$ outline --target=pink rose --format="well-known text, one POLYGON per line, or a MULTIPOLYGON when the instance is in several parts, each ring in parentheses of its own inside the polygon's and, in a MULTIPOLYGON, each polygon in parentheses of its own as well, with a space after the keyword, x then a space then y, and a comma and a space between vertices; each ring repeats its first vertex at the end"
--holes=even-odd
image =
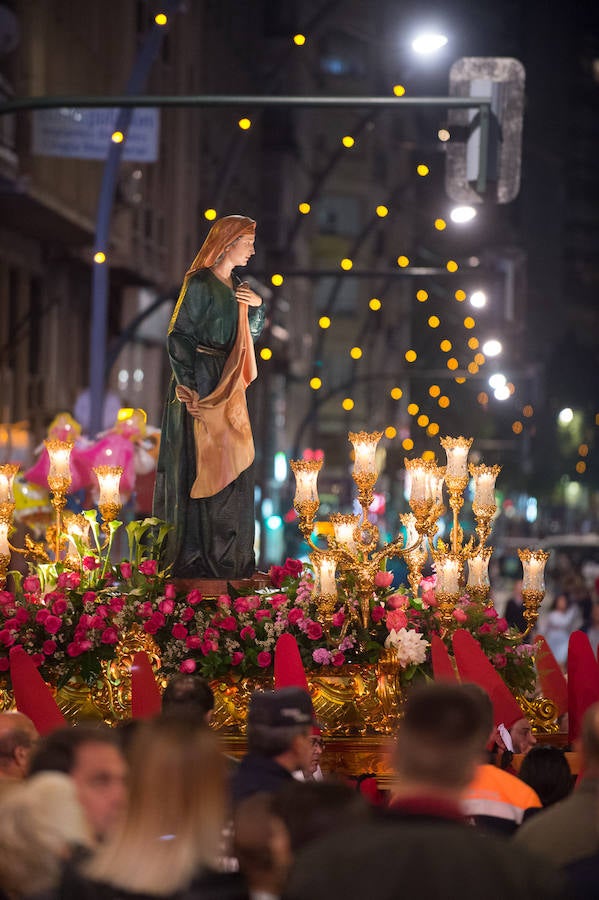
POLYGON ((125 579, 131 579, 133 572, 133 567, 131 563, 123 561, 120 565, 120 572, 121 576, 125 579))
POLYGON ((68 581, 68 572, 62 572, 57 576, 56 586, 61 589, 67 587, 68 581))
POLYGON ((140 573, 147 577, 151 577, 156 575, 157 571, 158 565, 157 561, 153 559, 147 559, 140 562, 139 569, 140 573))
POLYGON ((67 609, 67 601, 61 598, 54 601, 52 605, 52 612, 56 615, 61 616, 67 609))
POLYGON ((384 607, 376 603, 371 610, 371 615, 372 621, 376 624, 380 622, 385 616, 385 611, 384 607))
POLYGON ((152 634, 156 634, 159 629, 164 626, 165 622, 165 616, 160 612, 155 612, 144 624, 144 629, 147 633, 152 634))
POLYGON ((90 629, 96 629, 103 628, 105 623, 103 617, 97 614, 95 614, 91 619, 89 625, 90 629))
POLYGON ((296 624, 301 621, 304 617, 304 612, 301 608, 297 607, 293 607, 287 614, 287 619, 289 624, 296 624))
POLYGON ((208 640, 204 640, 200 645, 200 649, 203 655, 206 656, 212 652, 216 652, 218 649, 218 645, 213 641, 208 640))
POLYGON ((344 624, 345 620, 345 614, 343 610, 338 610, 332 617, 331 622, 334 627, 340 627, 344 624))
POLYGON ((280 587, 285 576, 285 573, 282 567, 273 565, 269 571, 269 575, 271 582, 273 586, 278 588, 280 587))
POLYGON ((180 624, 175 624, 172 629, 172 634, 175 639, 180 640, 184 640, 188 635, 188 629, 184 625, 180 624))
POLYGON ((95 603, 97 599, 97 594, 93 591, 87 591, 83 594, 82 601, 84 605, 88 603, 95 603))
POLYGON ((398 593, 392 595, 386 599, 387 606, 391 609, 406 609, 409 605, 409 599, 406 594, 398 593))
POLYGON ((99 617, 105 618, 108 614, 108 607, 104 604, 97 604, 95 611, 96 616, 101 616, 99 617))
POLYGON ((226 631, 235 631, 238 626, 237 620, 232 616, 226 616, 220 620, 219 625, 220 629, 226 631))
POLYGON ((492 627, 490 623, 486 622, 479 627, 478 632, 481 635, 489 634, 492 633, 492 627))
POLYGON ((41 590, 41 586, 40 581, 38 577, 33 575, 28 575, 23 581, 23 591, 30 593, 39 593, 41 590))
POLYGON ((15 619, 16 623, 19 627, 29 621, 29 614, 27 610, 23 607, 19 607, 15 613, 15 619))
POLYGON ((250 608, 249 604, 246 598, 242 597, 238 597, 233 603, 233 607, 236 613, 240 614, 247 613, 250 608))
POLYGON ((218 597, 217 601, 217 605, 229 609, 231 605, 231 597, 227 594, 223 594, 218 597))
POLYGON ((0 642, 3 646, 8 647, 14 644, 15 639, 11 632, 5 628, 0 631, 0 642))
POLYGON ((273 609, 275 609, 286 603, 288 599, 286 595, 278 593, 280 594, 276 594, 269 598, 269 601, 273 609))
POLYGON ((386 626, 389 631, 393 630, 398 631, 407 626, 407 617, 405 611, 398 609, 394 609, 387 613, 385 621, 386 622, 386 626))
POLYGON ((8 657, 1 657, 0 660, 0 671, 8 671, 9 667, 9 661, 8 657))
POLYGON ((231 664, 234 666, 238 666, 243 661, 244 657, 244 653, 240 651, 234 651, 231 655, 231 664))
POLYGON ((194 610, 188 606, 182 611, 181 617, 183 622, 189 622, 194 618, 195 614, 194 610))
POLYGON ((101 643, 112 645, 118 643, 118 633, 115 627, 108 627, 104 629, 100 637, 101 643))
POLYGON ((255 596, 250 596, 246 597, 247 602, 249 606, 250 610, 256 610, 260 605, 261 601, 261 597, 255 596))
POLYGON ((109 607, 111 612, 115 614, 120 613, 123 609, 125 605, 125 601, 123 597, 119 596, 110 598, 109 603, 109 607))
POLYGON ((68 589, 72 590, 76 590, 80 585, 81 580, 81 576, 79 572, 69 572, 67 575, 67 585, 68 589))
POLYGON ((187 603, 192 606, 199 604, 202 600, 202 595, 199 590, 195 589, 187 594, 187 603))
POLYGON ((268 667, 271 663, 272 657, 271 653, 265 651, 261 651, 257 656, 257 663, 259 667, 264 668, 268 667))
POLYGON ((57 645, 55 641, 51 640, 45 640, 42 645, 42 650, 45 655, 50 656, 56 651, 57 645))
POLYGON ((494 607, 487 607, 484 612, 484 616, 487 618, 492 619, 496 619, 498 618, 498 614, 494 607))
POLYGON ((423 590, 421 596, 425 608, 431 607, 435 608, 438 604, 434 589, 429 589, 427 590, 423 590))
POLYGON ((312 621, 307 622, 306 632, 307 636, 312 640, 317 640, 321 638, 323 634, 323 628, 318 622, 312 621))
POLYGON ((192 635, 187 637, 185 642, 187 648, 191 650, 194 649, 200 649, 202 642, 200 637, 196 635, 192 635))
POLYGON ((246 626, 240 630, 240 636, 242 640, 254 640, 256 635, 255 636, 255 631, 253 627, 249 626, 246 626))
POLYGON ((79 643, 75 642, 70 642, 67 647, 67 655, 71 657, 75 657, 79 655, 83 652, 79 643))
POLYGON ((301 574, 303 567, 303 563, 299 560, 295 559, 287 558, 283 566, 283 572, 285 576, 289 576, 293 578, 298 578, 301 574))
POLYGON ((255 618, 258 623, 264 619, 270 619, 272 614, 270 610, 261 609, 255 611, 255 618))
POLYGON ((169 615, 173 613, 175 606, 174 600, 170 599, 165 599, 160 601, 158 605, 159 610, 165 615, 169 615))
POLYGON ((15 599, 14 595, 10 592, 5 590, 0 590, 0 605, 10 604, 14 603, 15 599))
POLYGON ((56 616, 52 615, 48 615, 44 622, 44 627, 47 632, 51 634, 56 634, 60 629, 62 625, 61 619, 56 616))
POLYGON ((498 668, 504 668, 507 664, 507 657, 503 654, 495 654, 492 659, 494 665, 498 668))
POLYGON ((467 616, 465 612, 461 609, 455 609, 453 612, 453 618, 458 622, 462 624, 467 621, 467 616))
POLYGON ((192 673, 196 670, 197 666, 196 662, 192 659, 189 658, 182 661, 180 665, 180 671, 188 674, 192 673))
POLYGON ((31 658, 37 668, 38 667, 44 662, 44 655, 41 653, 34 653, 31 658))
POLYGON ((168 583, 165 587, 165 598, 168 600, 175 600, 177 593, 176 586, 172 583, 168 583))
POLYGON ((218 631, 214 628, 209 627, 204 630, 204 638, 210 641, 214 641, 218 639, 219 635, 218 631))
POLYGON ((345 661, 345 657, 342 651, 337 651, 332 653, 331 658, 331 662, 333 666, 342 666, 345 661))
POLYGON ((85 570, 90 571, 97 570, 100 566, 100 561, 94 556, 85 556, 82 561, 82 565, 85 570))
POLYGON ((47 608, 43 608, 38 610, 35 617, 35 621, 38 623, 43 624, 47 618, 50 614, 50 612, 47 608))
POLYGON ((496 620, 496 629, 498 633, 505 633, 508 629, 508 624, 505 618, 501 617, 496 620))
POLYGON ((375 575, 374 582, 375 586, 381 588, 388 588, 392 584, 393 578, 393 573, 385 571, 378 571, 375 575))

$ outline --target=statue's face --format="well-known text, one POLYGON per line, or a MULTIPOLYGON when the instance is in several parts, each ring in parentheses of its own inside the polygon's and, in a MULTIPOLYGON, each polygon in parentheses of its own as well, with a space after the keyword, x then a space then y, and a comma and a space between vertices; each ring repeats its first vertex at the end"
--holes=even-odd
POLYGON ((240 237, 228 248, 225 255, 228 261, 234 266, 245 266, 251 257, 255 252, 254 245, 255 239, 254 235, 247 234, 240 237))

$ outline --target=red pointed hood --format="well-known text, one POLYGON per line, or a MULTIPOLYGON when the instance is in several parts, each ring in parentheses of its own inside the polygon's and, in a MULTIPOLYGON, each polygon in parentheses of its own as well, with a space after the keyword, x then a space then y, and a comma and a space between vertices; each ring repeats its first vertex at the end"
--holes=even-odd
POLYGON ((458 629, 453 636, 453 642, 454 654, 459 674, 462 682, 473 682, 486 690, 493 704, 495 725, 504 724, 508 731, 516 721, 525 717, 524 713, 511 692, 471 633, 463 629, 458 629))
POLYGON ((34 723, 40 735, 45 735, 68 724, 57 704, 49 688, 42 678, 32 659, 21 646, 11 648, 9 655, 11 677, 16 706, 18 710, 28 716, 34 723))
POLYGON ((135 653, 131 670, 131 714, 133 719, 141 719, 152 718, 160 713, 162 704, 161 692, 155 678, 148 655, 143 650, 135 653))
POLYGON ((536 656, 536 667, 543 695, 555 703, 558 711, 558 716, 564 715, 568 710, 568 683, 565 676, 544 636, 539 635, 535 638, 536 656))
POLYGON ((433 672, 435 680, 445 682, 458 683, 459 679, 452 662, 444 642, 436 633, 431 639, 431 655, 433 672))
POLYGON ((581 730, 582 719, 587 709, 593 704, 599 701, 599 666, 592 649, 587 635, 581 631, 575 631, 570 635, 568 653, 568 687, 569 737, 570 743, 579 737, 581 730))

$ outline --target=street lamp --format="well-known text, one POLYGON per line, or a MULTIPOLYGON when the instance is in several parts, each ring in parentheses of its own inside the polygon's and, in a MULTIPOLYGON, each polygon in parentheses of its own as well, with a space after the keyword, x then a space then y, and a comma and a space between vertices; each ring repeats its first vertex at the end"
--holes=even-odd
POLYGON ((457 224, 464 224, 470 222, 476 217, 477 213, 476 208, 466 205, 464 206, 458 206, 453 208, 450 213, 450 217, 453 222, 457 224))
POLYGON ((502 345, 500 341, 496 339, 489 339, 484 343, 482 347, 482 351, 485 356, 492 357, 498 356, 502 351, 502 345))
POLYGON ((507 385, 507 379, 505 375, 499 372, 497 372, 490 376, 488 380, 489 385, 494 391, 507 385))
POLYGON ((568 425, 573 421, 574 415, 573 411, 570 407, 566 407, 561 410, 558 415, 558 420, 559 424, 564 425, 568 425))
POLYGON ((447 36, 438 32, 424 32, 417 36, 412 42, 412 50, 420 55, 430 56, 447 44, 448 40, 447 36))
POLYGON ((470 303, 473 307, 478 308, 482 308, 486 306, 487 300, 486 294, 481 290, 476 290, 471 294, 470 299, 470 303))

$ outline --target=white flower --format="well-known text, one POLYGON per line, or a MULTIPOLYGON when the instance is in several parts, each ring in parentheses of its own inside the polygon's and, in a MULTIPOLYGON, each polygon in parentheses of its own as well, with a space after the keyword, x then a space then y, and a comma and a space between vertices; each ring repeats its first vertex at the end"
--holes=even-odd
POLYGON ((429 643, 421 634, 412 629, 401 628, 399 631, 391 630, 386 640, 384 645, 386 649, 394 649, 396 658, 403 669, 412 664, 416 665, 424 662, 426 657, 426 653, 429 643))

